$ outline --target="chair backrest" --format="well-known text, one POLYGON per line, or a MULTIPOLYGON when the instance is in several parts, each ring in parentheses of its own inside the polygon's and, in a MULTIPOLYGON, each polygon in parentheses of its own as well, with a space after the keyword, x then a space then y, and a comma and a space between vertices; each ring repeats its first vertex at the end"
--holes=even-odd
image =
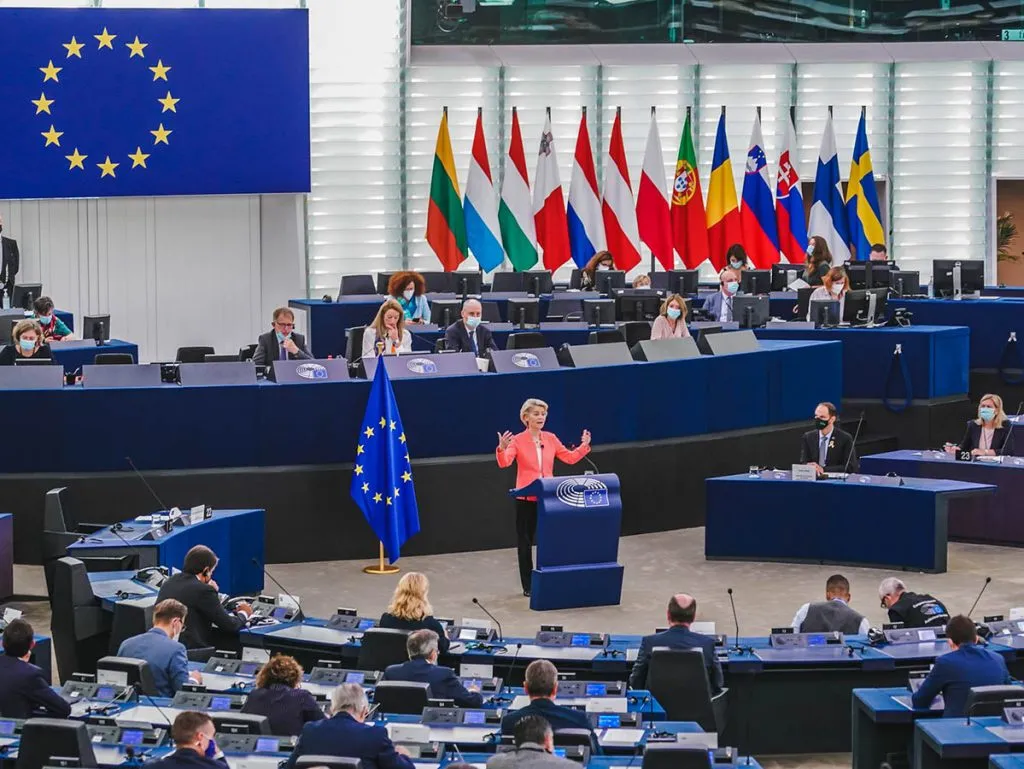
POLYGON ((138 599, 134 600, 122 600, 115 603, 112 618, 110 638, 108 647, 110 654, 116 654, 124 640, 146 632, 152 625, 152 618, 154 603, 152 599, 138 599))
POLYGON ((185 347, 179 347, 176 353, 175 362, 180 363, 204 363, 206 355, 215 353, 215 348, 208 346, 187 346, 185 347))
POLYGON ((602 344, 620 342, 626 341, 622 331, 617 328, 615 329, 605 329, 590 332, 588 339, 588 344, 602 344))
POLYGON ((99 353, 94 356, 94 364, 99 365, 129 365, 134 364, 134 360, 131 354, 127 353, 99 353))
POLYGON ((241 360, 239 356, 235 354, 206 354, 202 361, 208 363, 213 362, 238 362, 241 360))
POLYGON ((216 647, 210 646, 212 647, 199 647, 187 650, 187 657, 190 662, 194 662, 207 663, 216 653, 216 647))
POLYGON ((23 727, 17 757, 16 769, 41 769, 54 757, 78 758, 80 767, 96 767, 97 763, 89 737, 87 727, 84 721, 44 718, 34 718, 26 721, 23 727))
POLYGON ((971 716, 1001 716, 1007 701, 1024 699, 1024 686, 1016 685, 989 685, 991 686, 970 687, 965 703, 965 713, 971 716))
POLYGON ((651 743, 646 746, 642 763, 640 769, 711 769, 712 765, 711 759, 707 749, 668 743, 651 743))
POLYGON ((711 692, 702 651, 698 649, 672 649, 656 646, 652 651, 648 670, 647 687, 655 698, 665 709, 669 721, 697 721, 705 731, 717 731, 711 700, 711 692))
POLYGON ((305 755, 298 758, 294 763, 295 769, 311 769, 314 767, 328 767, 328 769, 362 769, 363 765, 361 759, 352 757, 331 756, 323 755, 305 755))
POLYGON ((339 296, 354 295, 373 295, 377 293, 377 287, 375 283, 374 276, 368 274, 364 275, 344 275, 341 279, 339 296))
POLYGON ((406 641, 410 631, 381 628, 369 628, 362 636, 357 664, 358 669, 365 670, 384 670, 389 665, 398 664, 407 660, 406 641))
POLYGON ((524 277, 522 272, 495 272, 492 276, 491 292, 509 292, 522 291, 524 284, 524 277))
POLYGON ((41 557, 48 596, 53 596, 53 585, 56 560, 64 556, 68 545, 77 540, 78 536, 75 532, 77 528, 68 500, 68 487, 59 487, 50 490, 45 494, 42 538, 41 542, 42 550, 41 557))
POLYGON ((59 680, 63 683, 75 672, 90 673, 95 672, 97 660, 107 652, 111 618, 103 609, 93 593, 85 566, 80 560, 64 556, 56 561, 54 567, 54 582, 51 603, 52 614, 51 629, 54 652, 57 663, 59 680))
POLYGON ((368 327, 362 326, 357 326, 346 329, 346 343, 345 354, 346 360, 350 363, 354 363, 361 359, 363 336, 368 327))
POLYGON ((381 681, 376 686, 374 693, 374 701, 384 713, 415 715, 421 715, 423 710, 427 705, 430 694, 429 684, 425 682, 395 681, 381 681))
POLYGON ((490 323, 498 323, 502 320, 499 306, 497 302, 491 301, 481 301, 481 316, 483 321, 490 323))
POLYGON ((145 659, 115 656, 105 656, 97 661, 97 673, 104 671, 114 674, 122 674, 126 677, 124 685, 135 686, 143 694, 149 696, 158 696, 151 668, 145 659))
POLYGON ((572 289, 580 289, 581 287, 582 269, 573 269, 570 276, 569 287, 572 289))
POLYGON ((624 335, 626 343, 632 349, 638 342, 643 341, 650 340, 652 328, 651 324, 645 321, 632 321, 623 324, 620 328, 624 335))
POLYGON ((70 519, 70 512, 67 508, 68 492, 67 487, 58 487, 47 491, 44 500, 44 514, 43 525, 44 531, 63 533, 74 531, 77 527, 73 519, 70 519))
POLYGON ((257 344, 250 344, 239 349, 238 360, 242 361, 251 360, 254 358, 255 352, 258 346, 257 344))
POLYGON ((508 338, 506 349, 533 349, 546 347, 550 346, 542 332, 531 332, 525 331, 510 334, 508 338))

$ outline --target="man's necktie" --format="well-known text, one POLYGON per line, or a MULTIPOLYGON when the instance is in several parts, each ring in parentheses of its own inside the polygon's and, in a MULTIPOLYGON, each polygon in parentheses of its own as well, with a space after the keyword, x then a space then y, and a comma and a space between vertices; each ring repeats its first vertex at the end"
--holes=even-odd
POLYGON ((471 344, 474 354, 478 356, 478 347, 477 342, 476 335, 475 331, 471 331, 469 335, 470 337, 471 344))
POLYGON ((819 459, 818 464, 823 467, 826 465, 828 437, 821 437, 819 441, 819 459))

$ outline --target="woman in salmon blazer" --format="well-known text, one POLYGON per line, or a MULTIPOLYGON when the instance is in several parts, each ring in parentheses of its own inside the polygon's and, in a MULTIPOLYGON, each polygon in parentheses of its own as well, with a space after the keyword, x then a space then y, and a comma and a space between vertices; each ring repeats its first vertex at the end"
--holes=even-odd
MULTIPOLYGON (((508 431, 498 434, 496 457, 499 467, 506 468, 517 460, 516 488, 521 488, 540 478, 553 476, 553 466, 555 457, 567 464, 575 464, 590 452, 591 436, 589 430, 583 430, 580 441, 580 446, 572 450, 567 449, 553 433, 543 431, 548 412, 548 404, 538 399, 530 399, 524 402, 520 411, 520 418, 527 429, 515 435, 508 431)), ((519 568, 524 597, 530 595, 533 561, 532 553, 537 523, 537 503, 535 497, 516 498, 516 524, 519 568)))

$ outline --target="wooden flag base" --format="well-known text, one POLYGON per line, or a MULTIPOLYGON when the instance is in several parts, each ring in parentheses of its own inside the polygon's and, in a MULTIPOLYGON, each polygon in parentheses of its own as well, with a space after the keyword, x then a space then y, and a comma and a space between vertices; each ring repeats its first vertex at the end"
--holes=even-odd
POLYGON ((400 572, 400 567, 385 564, 385 555, 382 541, 379 545, 379 560, 377 564, 364 567, 363 572, 368 574, 379 575, 388 575, 400 572))

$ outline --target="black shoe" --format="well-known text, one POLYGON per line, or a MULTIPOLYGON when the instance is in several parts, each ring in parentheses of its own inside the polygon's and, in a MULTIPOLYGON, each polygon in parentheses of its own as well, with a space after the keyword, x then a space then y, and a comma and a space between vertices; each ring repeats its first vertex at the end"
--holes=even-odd
POLYGON ((530 597, 531 594, 529 589, 524 589, 523 592, 524 597, 530 597))

